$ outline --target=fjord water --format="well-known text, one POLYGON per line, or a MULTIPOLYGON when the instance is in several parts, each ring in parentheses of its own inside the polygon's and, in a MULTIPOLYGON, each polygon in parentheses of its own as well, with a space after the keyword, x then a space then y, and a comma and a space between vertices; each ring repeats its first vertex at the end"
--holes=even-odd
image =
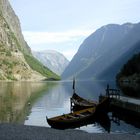
MULTIPOLYGON (((42 126, 51 127, 47 124, 46 117, 46 116, 50 118, 58 115, 62 115, 64 113, 69 113, 70 111, 70 98, 72 95, 72 81, 60 81, 58 82, 0 82, 0 89, 1 87, 0 94, 0 122, 17 123, 21 123, 27 125, 42 126)), ((101 94, 105 94, 105 89, 107 84, 109 83, 111 88, 116 88, 116 86, 114 82, 100 81, 76 81, 76 92, 81 96, 87 99, 94 100, 98 101, 98 96, 101 94)), ((139 133, 140 129, 121 120, 120 119, 119 124, 112 122, 111 121, 110 132, 122 132, 139 133)), ((96 123, 92 124, 78 128, 77 129, 83 130, 89 132, 100 132, 98 133, 106 132, 106 129, 100 125, 101 124, 94 122, 96 123)))

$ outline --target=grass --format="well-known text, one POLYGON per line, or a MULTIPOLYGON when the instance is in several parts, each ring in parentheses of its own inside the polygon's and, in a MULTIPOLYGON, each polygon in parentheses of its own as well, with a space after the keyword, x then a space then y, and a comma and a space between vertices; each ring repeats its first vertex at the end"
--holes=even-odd
POLYGON ((33 70, 34 70, 40 73, 44 76, 48 78, 46 79, 51 79, 60 80, 60 77, 54 73, 42 64, 36 59, 32 56, 30 55, 24 54, 24 56, 27 62, 33 70))

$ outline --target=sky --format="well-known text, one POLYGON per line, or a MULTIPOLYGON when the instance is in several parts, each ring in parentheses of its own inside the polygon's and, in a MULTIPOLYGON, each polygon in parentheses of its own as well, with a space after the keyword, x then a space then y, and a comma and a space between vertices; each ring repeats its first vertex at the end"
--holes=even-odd
POLYGON ((79 47, 86 38, 92 33, 102 26, 112 23, 118 24, 122 24, 127 22, 136 23, 140 22, 140 0, 9 0, 14 10, 20 21, 21 25, 22 32, 26 41, 32 50, 36 51, 51 50, 55 50, 59 52, 64 54, 67 58, 67 59, 71 60, 74 55, 77 51, 79 47))

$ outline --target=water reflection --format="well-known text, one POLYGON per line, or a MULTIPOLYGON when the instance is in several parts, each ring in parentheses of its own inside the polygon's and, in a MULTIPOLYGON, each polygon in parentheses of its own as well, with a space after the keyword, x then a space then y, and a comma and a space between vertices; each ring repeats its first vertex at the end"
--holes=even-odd
POLYGON ((40 95, 41 95, 40 91, 41 92, 47 88, 47 87, 46 83, 42 83, 24 82, 0 82, 0 118, 0 122, 19 122, 24 121, 24 119, 29 110, 29 103, 31 104, 35 99, 36 98, 40 95))
MULTIPOLYGON (((72 89, 72 81, 70 82, 65 82, 67 81, 63 82, 58 82, 56 86, 46 91, 46 94, 37 100, 37 101, 32 107, 31 112, 25 121, 26 126, 27 125, 44 126, 51 127, 47 124, 46 117, 46 116, 50 118, 56 116, 61 115, 64 113, 68 113, 71 111, 70 108, 70 98, 72 95, 73 94, 72 89)), ((105 93, 106 83, 108 82, 102 82, 97 83, 93 81, 85 81, 87 82, 81 81, 77 81, 76 84, 76 92, 81 96, 88 99, 94 99, 98 100, 98 96, 102 91, 102 94, 105 93)), ((109 119, 105 119, 109 121, 104 121, 105 118, 108 118, 107 113, 105 117, 101 116, 100 118, 103 117, 103 119, 93 120, 92 124, 85 126, 80 127, 81 130, 84 130, 90 132, 109 132, 110 130, 110 123, 109 119)), ((112 85, 114 84, 113 82, 112 85)))
MULTIPOLYGON (((39 98, 37 102, 32 106, 31 112, 25 121, 25 124, 28 125, 42 126, 46 126, 51 127, 47 124, 46 120, 46 116, 51 117, 59 115, 70 112, 70 96, 67 90, 66 91, 64 87, 65 83, 61 82, 57 82, 56 86, 52 88, 49 88, 49 89, 43 97, 39 98)), ((71 85, 70 83, 66 83, 66 86, 66 87, 71 85)))
MULTIPOLYGON (((119 112, 111 112, 113 113, 108 115, 110 115, 111 125, 111 132, 118 133, 128 133, 135 134, 140 133, 140 126, 138 127, 134 127, 136 126, 135 124, 135 120, 132 116, 131 121, 128 121, 129 116, 124 113, 123 117, 122 114, 119 112), (112 117, 113 114, 113 119, 112 117)), ((139 121, 136 122, 139 124, 139 121)))
MULTIPOLYGON (((115 88, 116 88, 116 85, 114 81, 98 81, 93 80, 89 81, 76 81, 76 93, 79 93, 77 94, 84 98, 92 100, 97 100, 98 102, 98 98, 100 94, 105 94, 105 90, 108 83, 109 83, 110 87, 115 88)), ((63 84, 65 85, 63 85, 65 89, 65 91, 66 89, 71 96, 72 96, 72 83, 69 83, 69 85, 65 83, 63 84)))
MULTIPOLYGON (((1 82, 0 85, 1 90, 0 91, 0 122, 22 122, 26 125, 44 126, 51 127, 47 124, 46 117, 53 117, 58 115, 62 115, 64 113, 69 113, 70 111, 70 98, 72 95, 72 81, 67 81, 63 82, 62 81, 58 82, 5 82, 1 82)), ((107 81, 76 81, 76 90, 77 94, 84 98, 92 100, 97 100, 98 102, 98 96, 101 94, 105 94, 105 89, 107 84, 109 83, 111 88, 116 88, 116 86, 115 82, 107 81)), ((123 130, 129 132, 140 132, 140 128, 135 128, 135 126, 128 124, 125 121, 121 120, 119 125, 116 123, 110 120, 111 124, 110 125, 109 121, 105 122, 101 122, 97 121, 89 125, 80 127, 80 129, 89 132, 105 132, 109 131, 114 132, 123 132, 123 130)), ((102 116, 101 116, 101 118, 106 118, 102 116)), ((109 113, 109 117, 110 119, 110 114, 109 113)))

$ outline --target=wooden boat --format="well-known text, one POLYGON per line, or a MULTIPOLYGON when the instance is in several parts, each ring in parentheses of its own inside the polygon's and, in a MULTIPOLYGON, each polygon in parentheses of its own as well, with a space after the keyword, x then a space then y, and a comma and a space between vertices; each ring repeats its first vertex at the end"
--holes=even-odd
POLYGON ((73 95, 71 99, 71 103, 75 105, 76 106, 78 106, 82 107, 81 110, 72 112, 67 114, 62 115, 51 118, 48 118, 46 117, 48 124, 53 128, 61 129, 74 128, 89 124, 93 123, 102 112, 102 109, 105 104, 107 100, 107 98, 105 98, 98 103, 86 100, 79 96, 75 93, 75 79, 73 82, 73 95), (86 107, 86 109, 82 109, 85 107, 86 107))
POLYGON ((75 93, 74 93, 70 100, 71 100, 71 106, 76 106, 77 108, 80 107, 78 108, 83 108, 96 107, 97 106, 97 102, 95 101, 87 100, 81 97, 75 93))
POLYGON ((71 105, 72 109, 73 107, 81 109, 92 107, 96 107, 97 106, 97 102, 95 101, 87 100, 83 98, 76 94, 75 89, 75 77, 73 80, 73 94, 70 100, 71 101, 71 105))
POLYGON ((90 121, 94 121, 94 115, 96 108, 94 107, 90 107, 92 108, 89 108, 78 111, 72 113, 66 114, 59 116, 58 116, 51 118, 47 118, 47 121, 49 125, 53 128, 61 129, 74 128, 82 126, 86 124, 86 125, 90 123, 92 122, 90 121))

